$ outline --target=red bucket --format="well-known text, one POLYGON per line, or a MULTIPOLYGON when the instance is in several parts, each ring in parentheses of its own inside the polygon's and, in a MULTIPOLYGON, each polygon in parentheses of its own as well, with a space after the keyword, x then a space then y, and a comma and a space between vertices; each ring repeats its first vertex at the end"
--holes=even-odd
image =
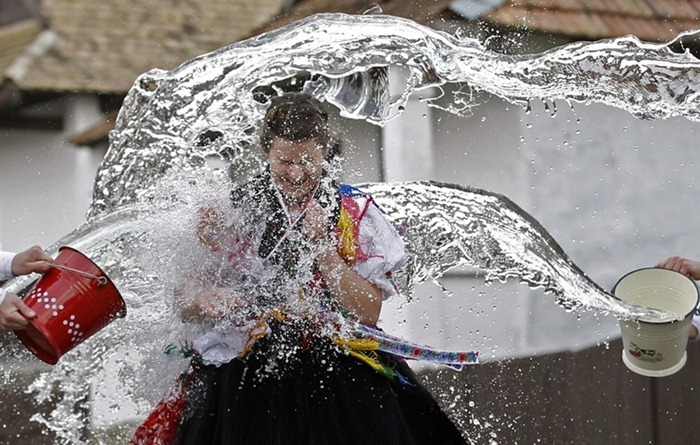
POLYGON ((102 270, 87 257, 75 249, 65 246, 60 248, 52 266, 38 281, 24 299, 25 304, 37 314, 30 322, 26 329, 15 331, 17 335, 26 348, 43 361, 50 364, 56 364, 59 358, 85 340, 99 331, 117 318, 123 318, 126 314, 126 305, 117 288, 102 270))

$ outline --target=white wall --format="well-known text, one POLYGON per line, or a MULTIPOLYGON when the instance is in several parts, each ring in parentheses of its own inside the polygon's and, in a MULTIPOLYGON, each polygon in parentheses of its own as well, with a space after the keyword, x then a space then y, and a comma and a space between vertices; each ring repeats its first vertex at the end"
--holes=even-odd
MULTIPOLYGON (((70 118, 64 131, 49 131, 0 129, 0 239, 4 250, 20 251, 36 243, 46 248, 84 221, 86 212, 91 201, 92 187, 97 168, 104 155, 104 150, 73 146, 64 141, 75 127, 90 125, 94 121, 91 113, 81 113, 74 97, 41 106, 35 111, 39 115, 65 115, 70 118), (82 122, 75 122, 76 115, 82 116, 82 122)), ((95 105, 91 102, 90 108, 95 105)))
MULTIPOLYGON (((683 119, 650 122, 638 120, 625 112, 602 105, 575 105, 573 110, 562 103, 554 117, 542 107, 535 106, 532 113, 496 98, 481 97, 470 117, 462 118, 434 109, 434 155, 436 159, 435 179, 474 186, 506 195, 539 220, 577 264, 601 286, 609 290, 620 276, 636 268, 650 266, 672 254, 700 258, 700 184, 696 133, 700 125, 683 119)), ((615 318, 586 313, 571 314, 555 304, 553 297, 514 282, 484 286, 483 280, 457 270, 439 281, 455 294, 448 298, 433 284, 420 286, 415 302, 403 307, 392 301, 384 313, 387 324, 413 339, 452 349, 479 348, 484 359, 500 358, 583 348, 617 338, 619 332, 615 318)))
POLYGON ((671 254, 700 257, 700 155, 698 141, 700 124, 679 118, 655 121, 641 121, 626 113, 603 105, 577 106, 572 110, 562 106, 556 118, 551 118, 544 113, 533 113, 522 121, 533 125, 531 129, 525 129, 521 151, 524 164, 528 166, 528 181, 531 188, 531 212, 544 224, 578 264, 601 284, 610 287, 621 274, 633 268, 652 265, 671 254))

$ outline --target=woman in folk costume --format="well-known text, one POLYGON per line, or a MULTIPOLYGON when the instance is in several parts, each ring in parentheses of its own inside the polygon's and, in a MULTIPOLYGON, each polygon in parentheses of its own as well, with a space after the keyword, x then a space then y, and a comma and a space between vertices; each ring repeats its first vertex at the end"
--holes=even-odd
POLYGON ((390 274, 406 262, 404 241, 368 195, 353 187, 336 183, 324 167, 331 141, 326 114, 320 102, 306 93, 288 93, 273 99, 265 117, 260 141, 268 162, 267 171, 232 191, 231 220, 246 221, 244 225, 221 222, 227 219, 213 211, 203 211, 199 235, 201 240, 225 259, 213 281, 208 278, 184 285, 179 295, 181 315, 185 322, 216 322, 217 327, 190 344, 186 351, 191 357, 191 369, 181 377, 179 393, 161 403, 137 431, 131 444, 223 445, 228 444, 261 445, 363 444, 412 445, 465 444, 460 432, 399 356, 434 359, 456 365, 477 360, 473 353, 447 355, 404 342, 375 328, 384 299, 396 292, 390 274))

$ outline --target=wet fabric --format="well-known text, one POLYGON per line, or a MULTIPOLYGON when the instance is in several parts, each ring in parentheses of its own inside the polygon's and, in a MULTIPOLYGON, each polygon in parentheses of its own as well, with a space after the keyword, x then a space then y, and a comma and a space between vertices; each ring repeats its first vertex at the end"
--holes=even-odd
MULTIPOLYGON (((164 402, 161 415, 155 413, 152 428, 142 428, 138 444, 169 445, 161 442, 148 442, 148 432, 155 431, 162 438, 175 433, 175 445, 310 445, 333 444, 406 445, 465 444, 461 434, 404 362, 381 350, 354 350, 339 340, 344 323, 343 312, 321 279, 314 261, 300 226, 301 215, 289 215, 276 195, 267 173, 233 191, 233 207, 249 213, 244 220, 262 222, 257 252, 277 271, 271 281, 261 284, 250 296, 266 316, 264 334, 251 344, 247 342, 243 353, 225 360, 210 362, 195 349, 190 372, 180 380, 180 389, 170 403, 164 402), (312 310, 290 314, 285 308, 291 298, 302 299, 312 310), (160 428, 158 418, 166 419, 169 427, 174 425, 173 419, 181 423, 176 430, 160 428), (183 408, 176 417, 171 407, 183 408), (301 287, 297 292, 289 282, 301 287)), ((359 224, 369 213, 370 198, 355 189, 343 189, 325 177, 313 197, 330 212, 328 234, 339 228, 348 236, 339 236, 339 252, 349 265, 370 261, 372 257, 390 258, 386 251, 393 246, 358 231, 359 224), (362 242, 371 237, 374 244, 362 242)), ((394 259, 389 270, 367 275, 382 275, 390 282, 389 272, 400 263, 394 259)), ((404 255, 403 242, 399 239, 398 251, 397 260, 404 255)), ((380 212, 374 215, 391 228, 380 212)))
MULTIPOLYGON (((257 308, 256 315, 233 323, 225 330, 210 331, 193 340, 193 348, 197 350, 206 364, 220 365, 233 359, 246 350, 261 332, 265 332, 264 319, 289 303, 299 305, 289 300, 298 298, 299 290, 313 302, 313 310, 324 313, 328 321, 341 318, 341 310, 325 289, 325 284, 318 273, 307 243, 299 226, 303 215, 289 215, 272 182, 268 171, 232 191, 232 210, 241 214, 240 219, 247 222, 244 236, 232 236, 218 227, 215 213, 203 208, 198 237, 206 246, 217 252, 229 252, 222 256, 229 262, 218 270, 220 286, 225 287, 232 285, 227 274, 237 272, 235 282, 242 282, 241 272, 251 269, 240 260, 247 256, 234 251, 245 246, 263 259, 269 271, 275 271, 270 280, 260 280, 252 274, 243 272, 245 281, 260 283, 240 292, 251 304, 248 308, 257 308)), ((314 197, 329 211, 328 233, 337 243, 338 252, 347 264, 366 280, 380 288, 384 300, 397 292, 390 274, 405 263, 406 253, 402 238, 367 194, 349 185, 338 185, 325 176, 314 197)))
POLYGON ((339 349, 327 338, 309 332, 297 325, 282 325, 272 329, 275 333, 256 343, 256 350, 244 359, 237 359, 220 367, 201 366, 194 369, 194 382, 187 394, 186 420, 181 427, 176 445, 325 445, 411 445, 466 444, 459 431, 420 383, 406 364, 380 352, 380 359, 401 375, 401 379, 389 379, 339 349))

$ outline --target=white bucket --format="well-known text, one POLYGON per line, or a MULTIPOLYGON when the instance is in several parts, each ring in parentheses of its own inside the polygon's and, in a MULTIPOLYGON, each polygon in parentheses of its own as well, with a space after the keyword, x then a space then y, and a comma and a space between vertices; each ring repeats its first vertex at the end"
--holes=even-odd
POLYGON ((685 364, 687 357, 686 350, 692 318, 700 299, 700 292, 692 280, 680 273, 671 270, 656 268, 646 268, 631 272, 621 278, 613 289, 613 294, 621 300, 633 304, 660 310, 675 314, 683 320, 666 321, 641 318, 637 320, 621 320, 620 325, 623 344, 622 360, 628 368, 638 374, 650 377, 661 377, 670 375, 680 370, 685 364))

